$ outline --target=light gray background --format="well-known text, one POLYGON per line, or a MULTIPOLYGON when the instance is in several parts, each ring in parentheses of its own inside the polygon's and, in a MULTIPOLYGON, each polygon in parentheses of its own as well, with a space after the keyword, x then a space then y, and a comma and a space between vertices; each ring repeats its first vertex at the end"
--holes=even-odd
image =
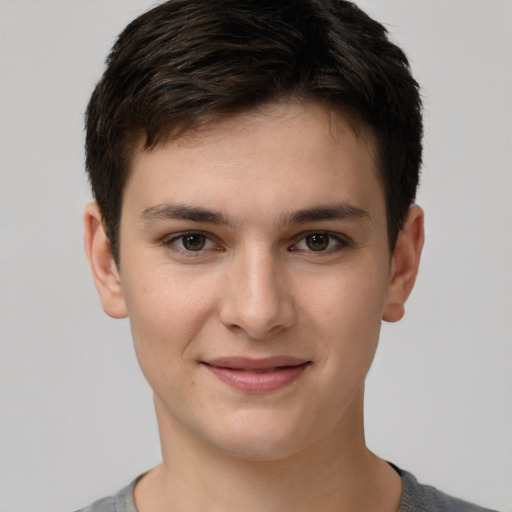
MULTIPOLYGON (((123 486, 135 476, 159 462, 159 446, 149 390, 140 373, 132 351, 128 323, 107 318, 101 310, 83 252, 81 213, 89 194, 83 168, 82 114, 115 36, 129 20, 152 5, 148 0, 52 0, 40 1, 0 0, 0 510, 4 512, 68 512, 123 486)), ((359 4, 384 23, 410 56, 415 74, 423 87, 426 129, 424 170, 419 202, 426 209, 427 241, 420 276, 403 322, 384 326, 381 343, 367 386, 367 442, 377 453, 416 474, 420 479, 455 494, 504 511, 512 511, 512 150, 512 2, 505 0, 363 0, 359 4)))

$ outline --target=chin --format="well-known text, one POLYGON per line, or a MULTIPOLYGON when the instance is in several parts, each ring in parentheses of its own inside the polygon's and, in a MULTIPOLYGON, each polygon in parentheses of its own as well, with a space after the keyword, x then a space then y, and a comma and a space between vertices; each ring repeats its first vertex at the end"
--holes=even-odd
POLYGON ((314 442, 313 437, 292 423, 288 424, 283 418, 269 417, 265 415, 248 415, 242 420, 239 417, 236 423, 230 425, 224 422, 220 431, 216 432, 210 442, 223 452, 232 457, 252 461, 274 461, 287 458, 301 451, 309 444, 314 442))
POLYGON ((300 448, 289 440, 273 440, 257 438, 251 435, 251 438, 239 443, 229 442, 219 446, 228 456, 238 459, 253 462, 270 462, 285 459, 300 451, 300 448))

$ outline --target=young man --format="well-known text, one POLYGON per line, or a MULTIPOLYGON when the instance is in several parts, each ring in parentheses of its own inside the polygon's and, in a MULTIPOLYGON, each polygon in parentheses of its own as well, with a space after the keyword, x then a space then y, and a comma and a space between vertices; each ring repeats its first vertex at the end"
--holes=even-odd
POLYGON ((384 28, 349 2, 338 0, 249 1, 171 0, 136 19, 122 32, 111 53, 105 73, 93 93, 87 112, 87 166, 96 202, 85 208, 86 250, 105 313, 117 319, 129 316, 137 357, 153 392, 164 461, 114 496, 99 501, 84 510, 128 512, 207 511, 342 511, 484 510, 426 486, 369 451, 364 441, 363 416, 364 381, 376 350, 381 321, 399 321, 417 273, 423 241, 423 212, 414 202, 421 158, 421 107, 418 90, 403 52, 388 40, 384 28))

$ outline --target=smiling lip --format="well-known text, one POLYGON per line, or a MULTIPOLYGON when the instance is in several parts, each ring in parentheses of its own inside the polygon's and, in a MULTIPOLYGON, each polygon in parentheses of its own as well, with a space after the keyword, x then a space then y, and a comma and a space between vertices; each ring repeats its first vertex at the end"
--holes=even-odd
POLYGON ((220 358, 203 362, 206 368, 223 382, 240 391, 251 393, 264 393, 277 390, 295 381, 311 361, 288 356, 275 356, 270 358, 255 359, 240 357, 232 357, 220 358))

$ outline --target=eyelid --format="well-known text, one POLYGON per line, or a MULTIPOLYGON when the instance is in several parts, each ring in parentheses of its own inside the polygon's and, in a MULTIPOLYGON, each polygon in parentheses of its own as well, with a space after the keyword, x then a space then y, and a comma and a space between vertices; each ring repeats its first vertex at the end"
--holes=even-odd
POLYGON ((185 230, 185 231, 169 234, 162 238, 160 243, 165 247, 173 248, 181 253, 189 255, 199 255, 210 250, 215 249, 219 250, 221 247, 211 234, 200 230, 185 230), (205 237, 208 242, 215 247, 211 247, 203 248, 197 251, 191 251, 179 246, 176 243, 174 243, 187 236, 191 236, 193 235, 200 235, 205 237))
MULTIPOLYGON (((302 232, 295 236, 292 244, 288 247, 288 251, 292 252, 301 251, 320 256, 332 253, 352 245, 352 240, 347 236, 341 233, 318 229, 316 230, 310 230, 302 232), (296 249, 297 245, 311 235, 325 235, 329 237, 331 241, 337 242, 334 247, 320 251, 315 251, 311 249, 296 249)), ((220 251, 224 249, 223 245, 211 233, 200 230, 191 229, 168 234, 160 239, 161 246, 172 248, 178 252, 192 256, 199 256, 200 254, 214 250, 220 251), (175 242, 189 235, 203 235, 212 246, 197 251, 193 251, 180 247, 175 242)))
POLYGON ((299 251, 303 251, 315 255, 330 254, 346 247, 350 246, 352 242, 350 238, 343 234, 324 230, 312 230, 301 233, 295 237, 295 241, 289 248, 290 252, 299 251), (326 235, 332 240, 336 241, 335 247, 320 251, 315 251, 311 249, 296 249, 297 245, 302 242, 310 235, 326 235))

